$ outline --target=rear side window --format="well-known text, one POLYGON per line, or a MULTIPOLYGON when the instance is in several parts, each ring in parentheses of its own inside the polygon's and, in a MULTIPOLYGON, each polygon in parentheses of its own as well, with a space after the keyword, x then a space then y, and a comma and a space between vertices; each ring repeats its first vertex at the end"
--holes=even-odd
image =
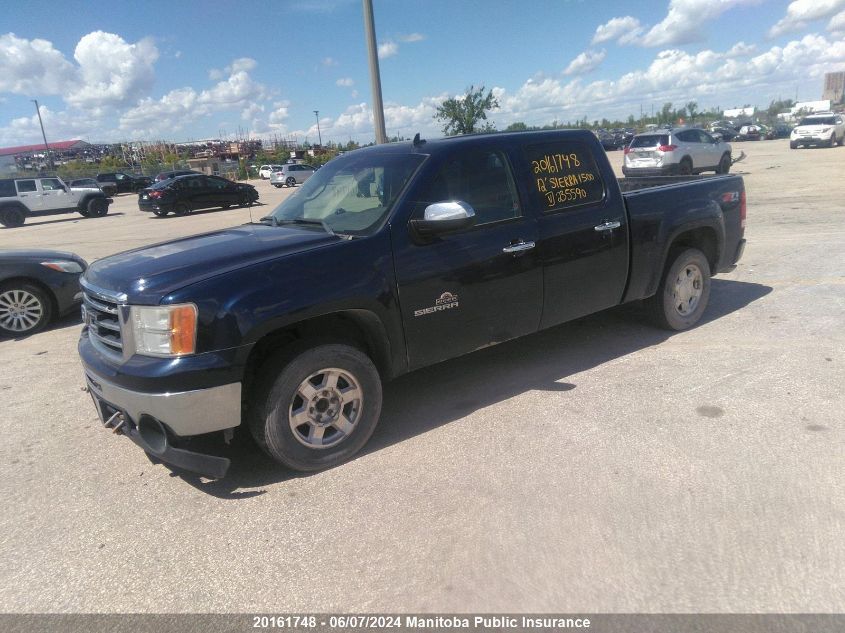
POLYGON ((604 198, 604 184, 591 153, 585 144, 573 142, 557 142, 525 147, 525 154, 531 176, 530 188, 537 204, 542 209, 548 212, 601 202, 604 198))
POLYGON ((17 188, 18 192, 35 192, 37 189, 35 180, 18 180, 17 183, 17 188))
POLYGON ((631 142, 630 147, 656 147, 662 145, 669 145, 669 135, 641 135, 635 137, 631 142))

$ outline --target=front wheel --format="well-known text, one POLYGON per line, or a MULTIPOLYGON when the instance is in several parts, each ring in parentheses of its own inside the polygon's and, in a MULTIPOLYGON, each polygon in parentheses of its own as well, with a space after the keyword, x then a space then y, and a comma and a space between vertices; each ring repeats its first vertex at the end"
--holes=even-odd
POLYGON ((50 299, 40 287, 24 282, 11 282, 0 287, 0 333, 9 336, 25 336, 36 332, 43 328, 50 320, 52 315, 52 304, 50 299))
POLYGON ((731 160, 730 155, 724 154, 720 160, 718 167, 717 165, 716 174, 728 174, 730 169, 731 164, 731 160))
POLYGON ((707 306, 711 287, 710 263, 700 250, 692 248, 670 252, 668 266, 656 294, 647 301, 654 322, 661 328, 680 331, 690 328, 698 322, 707 306))
POLYGON ((261 378, 256 388, 256 406, 249 416, 250 429, 258 445, 276 461, 293 470, 309 472, 332 467, 350 458, 362 448, 371 436, 378 422, 382 401, 382 389, 379 374, 369 357, 356 348, 342 344, 323 344, 298 352, 284 354, 260 370, 261 378))
POLYGON ((790 149, 798 149, 798 143, 790 141, 790 149))
POLYGON ((104 217, 108 212, 108 205, 104 198, 95 198, 88 201, 87 207, 88 217, 104 217))

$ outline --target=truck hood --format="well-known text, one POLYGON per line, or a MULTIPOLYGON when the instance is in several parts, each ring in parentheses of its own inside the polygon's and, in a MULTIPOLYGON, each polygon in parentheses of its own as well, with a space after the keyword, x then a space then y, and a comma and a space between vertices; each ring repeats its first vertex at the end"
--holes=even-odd
POLYGON ((275 227, 254 224, 240 226, 131 250, 101 259, 90 265, 83 277, 88 284, 114 294, 125 294, 129 303, 156 304, 169 293, 205 279, 257 263, 308 250, 340 241, 338 237, 311 228, 288 227, 275 227))

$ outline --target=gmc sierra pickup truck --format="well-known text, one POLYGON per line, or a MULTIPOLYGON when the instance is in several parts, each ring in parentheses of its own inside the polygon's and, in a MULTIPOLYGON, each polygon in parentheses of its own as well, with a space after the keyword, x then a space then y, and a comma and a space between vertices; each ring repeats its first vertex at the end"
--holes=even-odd
POLYGON ((380 417, 383 382, 410 371, 627 302, 645 300, 658 325, 679 331, 697 324, 708 303, 712 275, 732 269, 743 253, 746 203, 742 177, 730 175, 617 180, 597 139, 586 130, 478 135, 383 145, 357 150, 330 161, 262 221, 125 252, 92 263, 82 279, 84 324, 78 345, 89 390, 104 425, 127 436, 160 462, 213 477, 225 476, 229 459, 186 449, 192 436, 222 431, 227 438, 243 423, 263 450, 287 468, 312 472, 349 459, 368 441, 380 417))

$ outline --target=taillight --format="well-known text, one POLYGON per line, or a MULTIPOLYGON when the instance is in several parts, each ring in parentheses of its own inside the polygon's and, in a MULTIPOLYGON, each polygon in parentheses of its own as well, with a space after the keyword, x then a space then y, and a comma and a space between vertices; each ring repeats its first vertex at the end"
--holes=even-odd
POLYGON ((676 149, 677 147, 676 145, 672 144, 670 145, 660 145, 658 148, 659 151, 666 152, 670 152, 676 149))
POLYGON ((154 199, 158 199, 162 197, 163 193, 160 191, 152 191, 149 193, 149 197, 154 199))
POLYGON ((630 153, 631 149, 629 146, 625 146, 623 152, 624 150, 624 154, 626 155, 630 153))
POLYGON ((747 211, 746 198, 746 194, 744 190, 740 193, 740 214, 741 228, 745 229, 746 225, 746 217, 747 211))

